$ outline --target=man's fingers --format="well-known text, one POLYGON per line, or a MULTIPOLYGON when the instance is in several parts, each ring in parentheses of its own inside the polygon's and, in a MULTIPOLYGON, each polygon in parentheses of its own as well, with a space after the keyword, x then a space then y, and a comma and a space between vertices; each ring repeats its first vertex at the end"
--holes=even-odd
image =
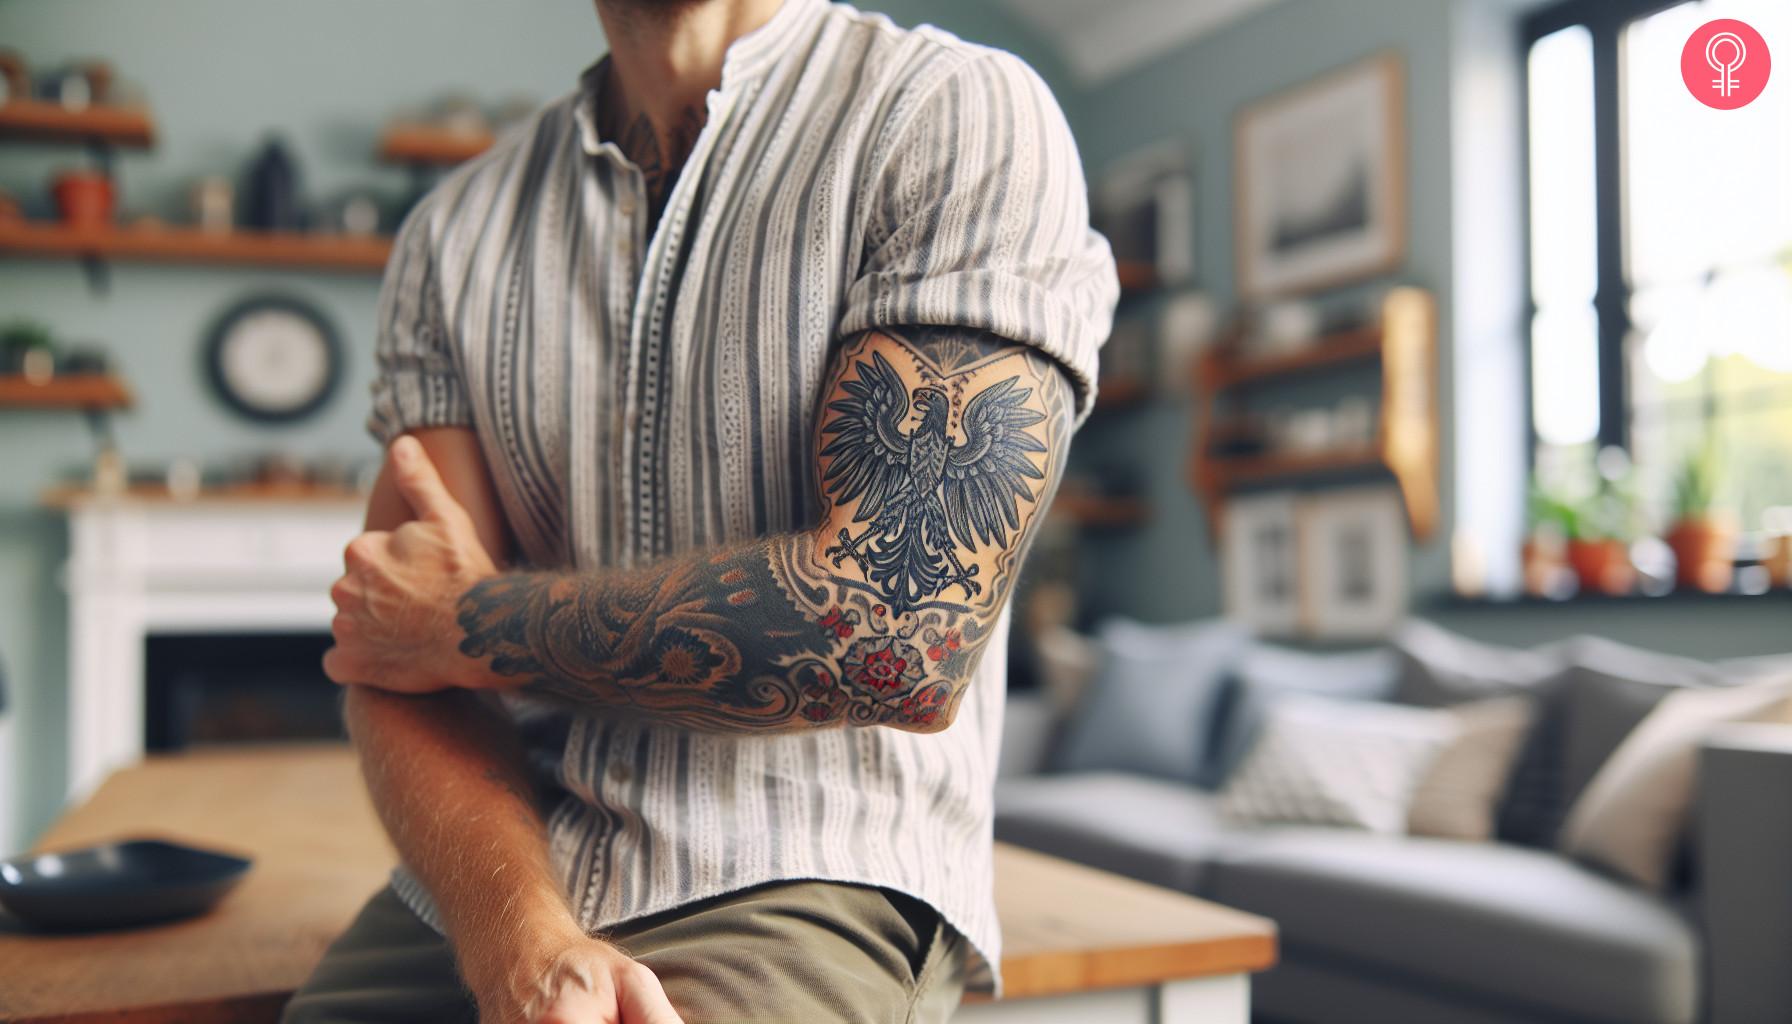
POLYGON ((394 483, 417 519, 451 523, 466 518, 465 510, 451 495, 421 443, 407 434, 392 442, 390 456, 394 472, 394 483))
POLYGON ((345 685, 357 682, 353 677, 352 659, 339 647, 332 647, 325 652, 322 662, 323 671, 331 681, 340 685, 345 685))
POLYGON ((672 1006, 657 976, 646 966, 635 961, 620 971, 616 982, 621 1013, 621 1024, 682 1024, 682 1020, 672 1006))
POLYGON ((546 1010, 531 1020, 530 1024, 624 1024, 625 1019, 620 1013, 615 992, 605 989, 593 991, 576 984, 563 984, 553 1001, 546 1010))

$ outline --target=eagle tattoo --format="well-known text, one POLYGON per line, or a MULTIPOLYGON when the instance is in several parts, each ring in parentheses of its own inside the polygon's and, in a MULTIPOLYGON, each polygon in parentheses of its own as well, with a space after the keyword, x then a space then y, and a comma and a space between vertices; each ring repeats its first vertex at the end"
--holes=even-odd
POLYGON ((900 375, 882 355, 874 352, 870 361, 857 363, 857 379, 842 383, 846 396, 827 405, 838 415, 824 427, 822 455, 832 459, 821 484, 839 505, 858 500, 853 522, 869 524, 855 536, 843 528, 826 552, 836 567, 851 558, 899 615, 957 586, 969 599, 981 592, 977 565, 964 566, 958 548, 970 551, 987 544, 1005 545, 1009 531, 1019 530, 1018 502, 1038 500, 1031 482, 1045 479, 1028 456, 1048 449, 1025 430, 1046 418, 1025 405, 1032 392, 1014 376, 980 390, 966 402, 959 425, 966 440, 957 443, 947 432, 952 400, 937 386, 915 387, 911 401, 921 420, 908 434, 901 431, 910 416, 911 397, 900 375))

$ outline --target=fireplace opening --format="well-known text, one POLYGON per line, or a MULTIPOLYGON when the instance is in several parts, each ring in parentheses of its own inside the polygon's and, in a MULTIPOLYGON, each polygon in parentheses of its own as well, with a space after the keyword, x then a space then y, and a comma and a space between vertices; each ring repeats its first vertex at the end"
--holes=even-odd
POLYGON ((329 633, 211 634, 152 634, 146 641, 145 745, 149 751, 173 751, 204 745, 338 739, 344 736, 339 709, 339 690, 321 671, 321 656, 332 645, 329 633))

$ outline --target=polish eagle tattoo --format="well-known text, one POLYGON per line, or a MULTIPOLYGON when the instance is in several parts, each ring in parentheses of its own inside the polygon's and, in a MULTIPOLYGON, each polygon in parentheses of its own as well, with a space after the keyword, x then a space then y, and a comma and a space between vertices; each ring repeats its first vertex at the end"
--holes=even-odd
POLYGON ((1031 482, 1045 479, 1028 455, 1047 451, 1046 446, 1025 430, 1046 418, 1025 405, 1032 392, 1014 376, 980 390, 965 404, 960 424, 965 440, 959 444, 947 433, 951 402, 944 390, 931 386, 915 387, 911 401, 921 421, 906 434, 901 429, 910 417, 911 397, 898 372, 876 351, 869 362, 857 363, 857 379, 842 383, 846 396, 827 405, 837 416, 821 429, 826 443, 820 453, 832 459, 821 483, 839 505, 859 500, 853 522, 869 524, 855 536, 843 528, 826 552, 836 567, 851 558, 899 615, 956 586, 969 598, 981 593, 977 565, 965 566, 958 554, 991 543, 1005 545, 1009 531, 1019 531, 1018 502, 1038 500, 1031 482))

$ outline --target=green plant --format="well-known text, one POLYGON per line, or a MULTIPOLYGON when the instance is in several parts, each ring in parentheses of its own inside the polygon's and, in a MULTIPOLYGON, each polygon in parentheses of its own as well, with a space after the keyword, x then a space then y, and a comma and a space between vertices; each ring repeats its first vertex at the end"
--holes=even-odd
POLYGON ((49 349, 53 347, 53 335, 47 326, 34 321, 19 319, 0 326, 0 352, 11 353, 19 353, 36 349, 49 349))
POLYGON ((1713 444, 1705 444, 1688 456, 1679 469, 1673 485, 1673 506, 1675 523, 1708 518, 1716 502, 1719 467, 1713 444))

